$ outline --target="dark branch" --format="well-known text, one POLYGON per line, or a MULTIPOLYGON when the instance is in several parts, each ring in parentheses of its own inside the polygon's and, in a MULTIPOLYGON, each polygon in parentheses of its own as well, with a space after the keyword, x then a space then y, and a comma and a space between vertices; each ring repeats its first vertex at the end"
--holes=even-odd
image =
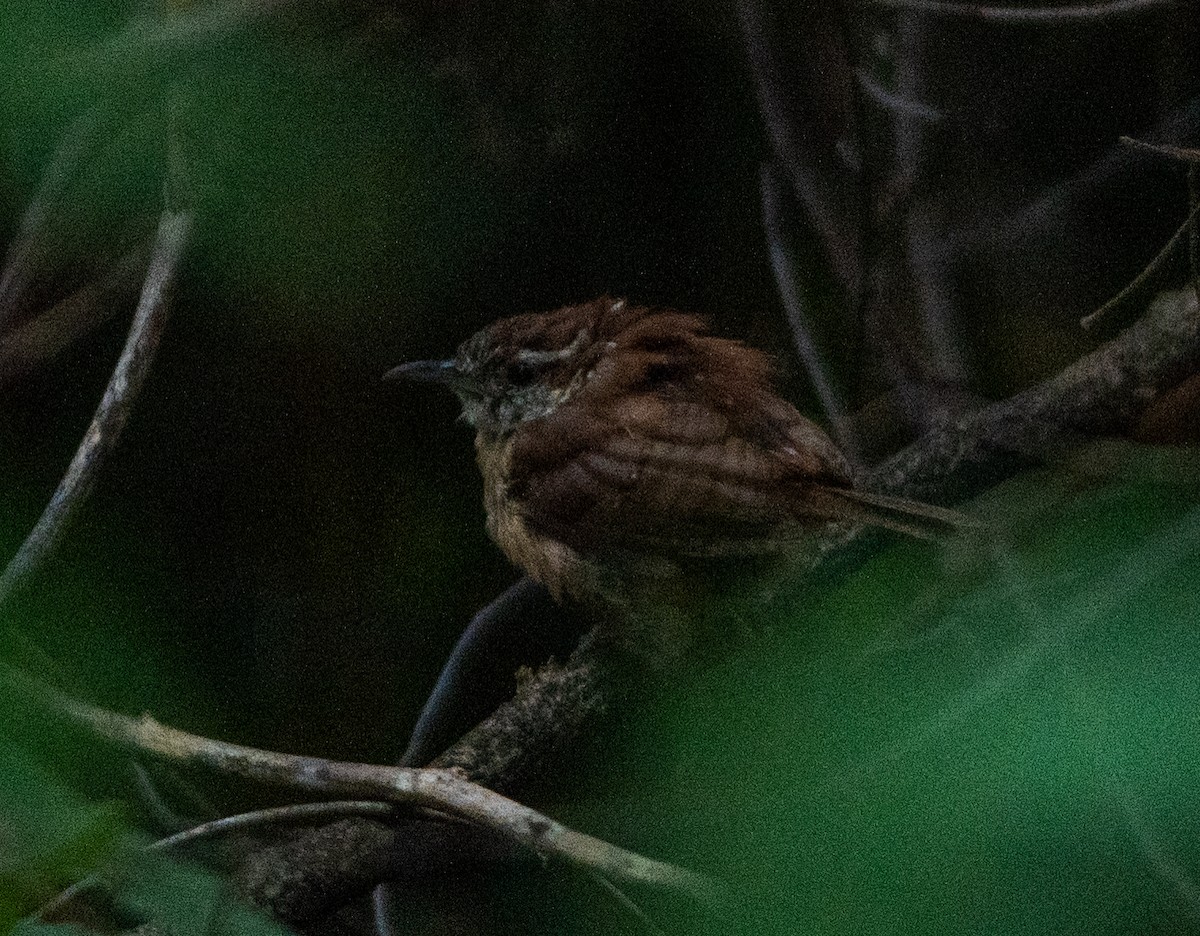
POLYGON ((866 485, 878 490, 940 502, 962 500, 993 485, 1033 461, 1055 456, 1079 437, 1126 432, 1151 400, 1200 368, 1200 321, 1195 294, 1188 290, 1162 294, 1151 306, 1147 314, 1116 337, 1041 384, 958 421, 955 425, 931 432, 869 474, 866 485))
POLYGON ((821 350, 802 292, 802 279, 796 265, 794 246, 787 235, 782 187, 774 168, 769 163, 761 169, 760 182, 763 224, 767 239, 770 259, 778 292, 790 327, 794 345, 839 444, 852 461, 858 463, 860 446, 847 412, 845 397, 834 381, 827 354, 821 350))
POLYGON ((841 162, 833 147, 823 138, 817 127, 821 122, 805 99, 796 95, 790 81, 784 78, 785 69, 767 6, 754 0, 740 0, 738 12, 746 42, 747 54, 756 86, 760 110, 772 148, 796 197, 802 205, 823 246, 831 268, 851 307, 856 304, 862 287, 862 260, 858 234, 859 203, 851 174, 835 169, 841 162))
POLYGON ((994 6, 969 3, 943 2, 939 0, 865 0, 869 5, 915 13, 957 17, 992 22, 1014 24, 1072 24, 1150 12, 1176 5, 1179 0, 1111 0, 1111 2, 1095 4, 1027 7, 994 6))

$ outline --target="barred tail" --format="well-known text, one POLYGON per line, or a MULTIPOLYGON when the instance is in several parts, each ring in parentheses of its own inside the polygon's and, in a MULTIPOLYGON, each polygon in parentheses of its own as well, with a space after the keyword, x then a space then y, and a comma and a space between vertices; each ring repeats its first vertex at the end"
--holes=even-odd
POLYGON ((859 522, 885 528, 921 539, 934 540, 970 531, 979 531, 986 527, 982 522, 960 512, 907 499, 847 488, 826 488, 828 493, 842 502, 843 512, 859 522))

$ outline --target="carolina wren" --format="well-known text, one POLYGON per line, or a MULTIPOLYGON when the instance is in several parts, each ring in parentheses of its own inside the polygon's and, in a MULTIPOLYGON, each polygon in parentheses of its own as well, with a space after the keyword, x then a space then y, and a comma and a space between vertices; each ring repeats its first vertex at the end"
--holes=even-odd
POLYGON ((968 524, 954 511, 855 490, 848 464, 827 434, 773 391, 768 357, 738 341, 712 336, 698 316, 634 306, 606 298, 545 313, 525 314, 497 321, 465 341, 451 360, 409 362, 390 371, 385 378, 430 381, 450 386, 462 401, 464 419, 475 428, 489 532, 510 560, 548 588, 558 601, 576 601, 599 619, 663 630, 650 641, 672 656, 694 640, 686 620, 721 574, 751 569, 800 549, 830 524, 872 524, 924 538, 968 524))

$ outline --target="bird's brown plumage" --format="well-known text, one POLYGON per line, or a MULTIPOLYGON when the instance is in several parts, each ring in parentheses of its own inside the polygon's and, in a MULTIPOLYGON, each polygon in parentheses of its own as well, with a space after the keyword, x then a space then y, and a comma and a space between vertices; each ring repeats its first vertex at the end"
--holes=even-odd
POLYGON ((667 559, 775 554, 829 521, 860 520, 919 534, 931 525, 946 528, 948 513, 902 501, 853 493, 850 469, 824 432, 773 391, 768 357, 736 341, 710 335, 702 318, 599 300, 586 306, 505 320, 492 326, 492 339, 502 355, 520 347, 560 347, 572 342, 582 326, 588 330, 588 348, 579 360, 563 360, 560 372, 546 377, 566 385, 584 375, 568 401, 546 416, 523 424, 504 445, 502 490, 492 491, 488 511, 505 510, 528 526, 530 533, 592 557, 624 552, 651 553, 667 559))
POLYGON ((422 361, 396 368, 396 376, 447 383, 462 397, 464 417, 476 428, 475 444, 484 481, 488 529, 510 559, 560 597, 570 596, 587 604, 623 608, 625 618, 684 618, 718 571, 736 576, 795 554, 829 523, 869 523, 922 537, 968 525, 963 516, 932 506, 855 490, 850 467, 823 431, 774 392, 768 356, 742 343, 711 335, 702 318, 599 299, 583 305, 499 320, 465 341, 452 361, 422 361))
POLYGON ((453 361, 404 364, 395 375, 450 384, 463 400, 464 416, 477 429, 476 448, 484 482, 489 531, 511 560, 560 598, 571 597, 599 612, 630 645, 640 643, 668 659, 696 641, 694 627, 710 596, 758 571, 806 551, 816 532, 832 523, 869 523, 923 537, 970 525, 961 515, 936 507, 855 490, 849 466, 827 434, 774 392, 769 358, 740 342, 712 335, 699 317, 600 299, 590 303, 500 320, 464 342, 453 361))

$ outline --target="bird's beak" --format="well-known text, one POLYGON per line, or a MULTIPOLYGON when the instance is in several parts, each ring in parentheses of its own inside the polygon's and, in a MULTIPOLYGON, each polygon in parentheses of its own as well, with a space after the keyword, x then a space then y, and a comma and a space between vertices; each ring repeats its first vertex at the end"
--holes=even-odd
POLYGON ((408 381, 440 384, 456 388, 462 381, 462 375, 454 360, 432 360, 408 362, 400 365, 387 372, 383 377, 383 381, 408 381))

